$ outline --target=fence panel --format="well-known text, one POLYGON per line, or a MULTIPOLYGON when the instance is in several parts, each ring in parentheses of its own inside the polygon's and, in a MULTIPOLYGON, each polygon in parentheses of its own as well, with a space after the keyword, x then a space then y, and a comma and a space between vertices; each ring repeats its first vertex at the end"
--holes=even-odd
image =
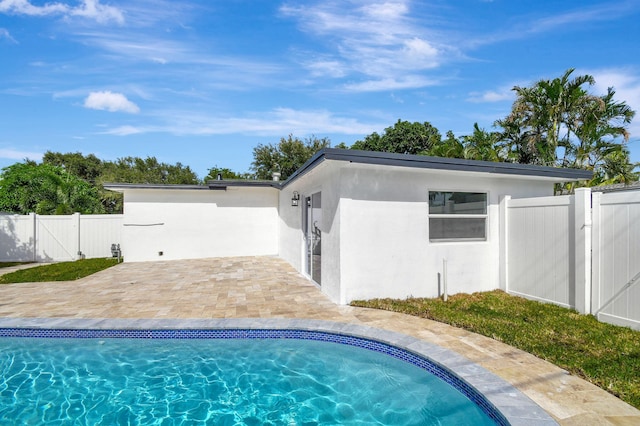
POLYGON ((600 320, 616 324, 640 329, 640 191, 628 191, 616 193, 593 193, 593 266, 592 311, 600 320))
POLYGON ((111 257, 111 244, 121 244, 122 228, 123 224, 122 215, 82 215, 80 222, 80 245, 82 254, 87 258, 111 257))
POLYGON ((575 252, 573 219, 575 201, 573 196, 554 196, 525 199, 508 200, 506 207, 508 248, 506 261, 508 262, 506 290, 510 293, 536 300, 553 303, 567 307, 575 307, 575 252))
POLYGON ((82 215, 78 214, 61 216, 23 215, 5 215, 0 215, 0 261, 31 261, 44 262, 76 260, 83 255, 87 258, 111 257, 111 244, 120 244, 122 232, 122 215, 82 215))
POLYGON ((38 215, 36 222, 36 238, 37 260, 47 262, 70 261, 78 259, 78 227, 76 215, 66 216, 44 216, 38 215))
POLYGON ((0 216, 0 261, 7 261, 28 262, 34 260, 35 252, 35 215, 10 215, 4 214, 0 216))

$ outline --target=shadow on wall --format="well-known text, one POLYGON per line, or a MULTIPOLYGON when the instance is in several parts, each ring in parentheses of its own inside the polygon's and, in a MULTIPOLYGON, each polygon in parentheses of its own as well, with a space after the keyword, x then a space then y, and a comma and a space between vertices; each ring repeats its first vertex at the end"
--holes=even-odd
MULTIPOLYGON (((11 222, 7 222, 4 227, 0 227, 0 262, 27 262, 34 261, 34 239, 30 237, 28 242, 21 242, 15 232, 15 225, 11 222)), ((42 262, 52 261, 46 256, 43 258, 36 255, 35 261, 42 262)))

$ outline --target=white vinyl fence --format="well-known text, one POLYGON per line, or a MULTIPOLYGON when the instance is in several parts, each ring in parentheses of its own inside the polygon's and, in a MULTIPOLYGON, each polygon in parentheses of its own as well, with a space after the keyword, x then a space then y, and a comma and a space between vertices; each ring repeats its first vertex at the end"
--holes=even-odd
POLYGON ((591 193, 590 188, 577 189, 575 195, 521 199, 504 198, 502 205, 502 241, 504 245, 502 263, 502 288, 512 294, 576 309, 580 312, 594 314, 601 320, 640 329, 640 190, 616 193, 591 193))
POLYGON ((0 215, 0 261, 26 261, 47 262, 68 261, 87 258, 112 257, 111 244, 121 244, 122 226, 122 215, 82 215, 78 213, 72 215, 48 216, 32 214, 26 215, 0 215))
POLYGON ((592 313, 604 321, 640 329, 640 190, 614 193, 593 193, 593 236, 592 313))

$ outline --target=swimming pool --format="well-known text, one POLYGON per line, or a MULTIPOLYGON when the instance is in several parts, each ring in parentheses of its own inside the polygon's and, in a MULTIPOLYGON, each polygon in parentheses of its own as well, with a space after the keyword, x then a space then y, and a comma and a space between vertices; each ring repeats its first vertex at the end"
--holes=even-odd
MULTIPOLYGON (((171 419, 171 424, 251 424, 508 424, 504 415, 486 398, 446 368, 421 356, 419 348, 411 351, 371 338, 355 336, 353 328, 330 324, 331 331, 290 329, 226 329, 150 330, 7 328, 0 330, 0 335, 38 337, 35 341, 21 337, 2 339, 2 381, 0 385, 0 419, 21 419, 24 424, 67 424, 62 419, 81 424, 164 424, 161 419, 171 419), (7 348, 19 353, 23 360, 8 355, 7 348), (53 401, 56 396, 62 396, 61 402, 53 401), (20 394, 33 391, 30 397, 20 394)), ((535 411, 526 413, 527 418, 543 420, 535 411)), ((405 336, 394 336, 408 344, 413 343, 405 336)), ((524 413, 526 403, 517 408, 524 413)))

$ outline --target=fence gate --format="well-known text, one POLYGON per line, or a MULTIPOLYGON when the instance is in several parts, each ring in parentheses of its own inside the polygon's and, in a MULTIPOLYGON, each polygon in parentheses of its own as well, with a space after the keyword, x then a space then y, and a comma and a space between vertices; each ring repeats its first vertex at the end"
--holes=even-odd
POLYGON ((593 193, 593 262, 592 313, 604 321, 640 329, 640 191, 624 191, 626 192, 593 193))

